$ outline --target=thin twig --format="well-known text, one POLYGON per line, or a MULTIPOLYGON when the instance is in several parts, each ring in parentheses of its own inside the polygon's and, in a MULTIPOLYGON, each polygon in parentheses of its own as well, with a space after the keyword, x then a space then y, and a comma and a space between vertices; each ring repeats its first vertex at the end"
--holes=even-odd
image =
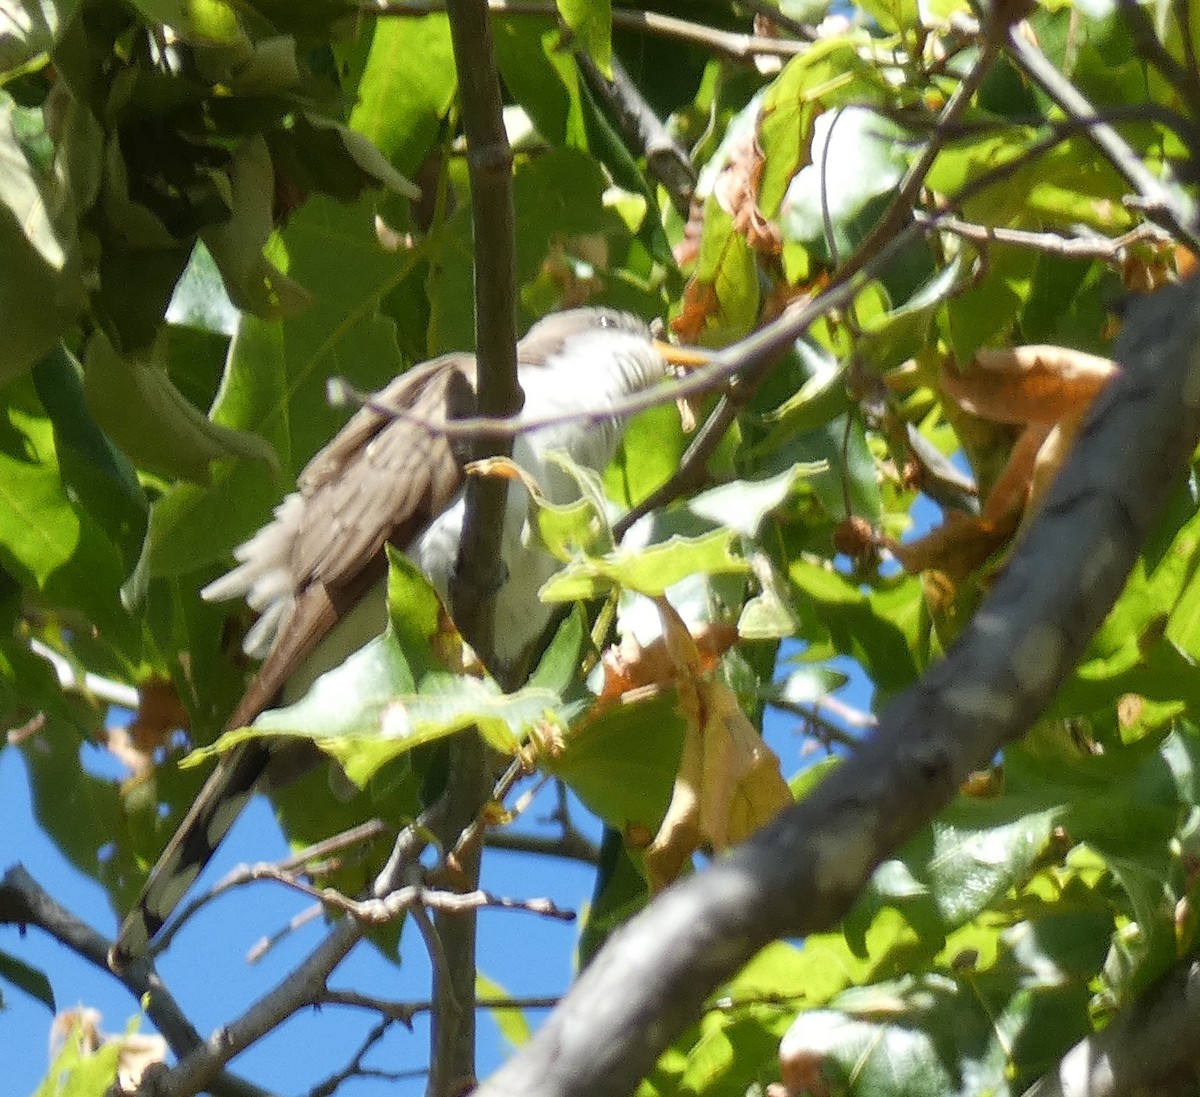
MULTIPOLYGON (((339 1005, 373 1011, 409 1027, 416 1016, 429 1012, 435 1007, 432 1000, 408 1002, 383 999, 353 991, 328 989, 322 997, 320 1005, 339 1005)), ((558 1004, 561 996, 546 996, 511 998, 506 996, 499 998, 483 996, 478 998, 475 1003, 476 1009, 552 1009, 558 1004)))
POLYGON ((804 734, 816 739, 828 750, 834 743, 852 750, 860 747, 860 740, 832 721, 821 715, 814 706, 801 704, 781 699, 774 699, 769 702, 773 707, 797 717, 804 723, 805 729, 804 734))
MULTIPOLYGON (((208 891, 183 906, 167 925, 162 928, 147 953, 152 957, 159 955, 167 949, 174 937, 195 914, 225 893, 264 878, 255 874, 258 865, 238 865, 208 891)), ((392 830, 379 820, 371 820, 299 851, 275 864, 282 871, 291 872, 312 861, 327 857, 332 853, 360 843, 371 841, 392 830)), ((259 958, 282 937, 277 935, 264 943, 260 942, 251 953, 259 958)), ((301 922, 293 918, 281 933, 292 932, 301 922)), ((298 918, 307 920, 307 912, 298 918)))
POLYGON ((557 836, 543 836, 508 830, 489 832, 485 838, 485 846, 504 851, 557 857, 590 865, 597 865, 599 857, 598 847, 582 833, 573 828, 557 836))
MULTIPOLYGON (((223 1027, 185 1054, 174 1068, 156 1078, 155 1097, 188 1097, 210 1086, 224 1064, 300 1010, 317 1004, 330 976, 344 958, 366 934, 370 926, 350 917, 338 920, 307 958, 236 1020, 223 1027)), ((454 823, 443 796, 397 837, 391 857, 371 889, 378 899, 406 883, 413 872, 419 869, 419 856, 431 836, 445 848, 454 823)), ((123 979, 144 969, 152 971, 148 962, 140 959, 122 974, 123 979)), ((414 909, 414 920, 419 924, 425 910, 414 909)))
POLYGON ((274 948, 298 930, 321 916, 324 908, 320 903, 315 903, 295 915, 273 933, 262 937, 250 947, 245 957, 248 964, 257 964, 274 948))
POLYGON ((576 916, 574 912, 559 908, 551 900, 539 898, 520 900, 495 895, 479 889, 464 893, 434 889, 412 884, 397 889, 384 897, 361 900, 352 899, 334 888, 317 887, 271 863, 262 863, 243 870, 253 879, 274 881, 319 901, 324 905, 348 914, 360 921, 373 925, 385 924, 420 907, 442 913, 459 915, 486 908, 521 911, 564 921, 572 921, 576 916))
MULTIPOLYGON (((1160 40, 1148 15, 1134 0, 1118 0, 1118 6, 1138 55, 1156 69, 1188 105, 1194 115, 1200 115, 1200 82, 1194 69, 1190 71, 1176 60, 1167 50, 1160 40)), ((1186 3, 1182 5, 1174 5, 1176 11, 1188 8, 1186 3)), ((1181 29, 1185 32, 1186 43, 1186 23, 1181 29)))
POLYGON ((736 0, 739 5, 748 9, 777 27, 788 32, 798 39, 811 43, 819 39, 814 27, 805 24, 789 16, 777 5, 766 0, 736 0))
POLYGON ((625 143, 634 153, 645 157, 647 172, 663 186, 680 216, 687 216, 695 189, 697 174, 689 153, 675 140, 636 86, 616 56, 611 59, 612 79, 606 77, 586 53, 576 50, 576 60, 593 94, 601 101, 625 143))
POLYGON ((1112 126, 1098 117, 1095 108, 1055 66, 1014 28, 1010 28, 1005 41, 1006 51, 1017 66, 1071 118, 1086 125, 1086 131, 1094 144, 1138 195, 1136 205, 1174 236, 1185 241, 1195 250, 1200 250, 1200 236, 1197 232, 1195 204, 1177 187, 1165 185, 1152 173, 1128 144, 1112 126))
POLYGON ((309 1097, 332 1097, 343 1083, 353 1078, 375 1078, 395 1082, 407 1077, 422 1076, 427 1072, 423 1070, 416 1072, 387 1072, 363 1066, 363 1059, 383 1038, 392 1025, 393 1021, 385 1017, 368 1033, 347 1066, 312 1088, 309 1097))
MULTIPOLYGON (((806 52, 810 47, 807 42, 797 42, 726 31, 655 12, 616 8, 612 12, 612 26, 691 43, 738 61, 751 61, 757 56, 792 57, 806 52)), ((359 9, 363 14, 381 17, 408 17, 443 13, 447 6, 435 0, 364 0, 359 9)), ((550 0, 488 0, 488 8, 495 15, 544 18, 558 22, 558 9, 550 0)))
POLYGON ((970 223, 949 215, 934 217, 921 210, 914 210, 914 219, 929 230, 949 233, 971 241, 987 245, 996 243, 1025 248, 1064 258, 1096 260, 1104 262, 1118 262, 1129 248, 1143 242, 1166 243, 1170 239, 1163 230, 1155 225, 1144 223, 1116 237, 1089 236, 1067 237, 1055 233, 998 227, 970 223))

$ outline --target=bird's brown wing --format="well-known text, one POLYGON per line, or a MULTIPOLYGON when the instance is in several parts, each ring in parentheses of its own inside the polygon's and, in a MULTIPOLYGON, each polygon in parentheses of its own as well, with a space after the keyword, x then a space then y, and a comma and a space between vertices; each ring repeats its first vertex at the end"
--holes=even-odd
POLYGON ((276 636, 258 674, 229 721, 230 729, 249 724, 274 698, 331 629, 384 573, 383 545, 389 542, 403 550, 453 499, 463 480, 461 455, 451 441, 408 420, 392 418, 376 408, 394 409, 433 424, 470 413, 474 403, 474 358, 455 353, 431 361, 399 377, 353 417, 336 437, 308 463, 297 481, 303 509, 293 521, 285 543, 278 548, 295 594, 295 606, 282 616, 276 636))
MULTIPOLYGON (((463 479, 461 455, 447 438, 373 408, 363 408, 302 472, 297 495, 277 513, 277 519, 249 544, 240 571, 251 577, 285 567, 295 598, 282 614, 266 660, 227 724, 230 729, 245 726, 274 701, 283 686, 354 603, 385 572, 384 543, 403 548, 452 501, 463 479)), ((281 766, 296 777, 320 758, 310 743, 291 743, 281 748, 252 740, 223 756, 151 872, 141 896, 125 919, 109 959, 117 970, 144 952, 227 834, 265 772, 281 766)), ((436 359, 400 377, 374 398, 376 406, 401 410, 430 423, 469 414, 474 404, 474 359, 460 354, 436 359)))

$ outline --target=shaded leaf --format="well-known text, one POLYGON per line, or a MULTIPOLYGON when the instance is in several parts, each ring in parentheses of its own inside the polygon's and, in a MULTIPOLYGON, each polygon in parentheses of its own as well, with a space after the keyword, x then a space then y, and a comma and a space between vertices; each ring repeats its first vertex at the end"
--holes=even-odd
POLYGON ((89 410, 106 433, 141 467, 168 477, 209 483, 211 462, 219 458, 233 456, 263 461, 274 470, 279 465, 272 447, 260 437, 228 427, 209 419, 180 393, 155 358, 144 354, 122 355, 115 350, 102 331, 93 333, 85 360, 84 391, 89 410))
POLYGON ((44 972, 27 964, 20 959, 6 952, 0 951, 0 979, 5 981, 19 988, 44 1005, 53 1013, 56 1009, 52 986, 44 972))
POLYGON ((4 350, 0 358, 0 383, 29 368, 53 347, 75 321, 85 301, 70 195, 52 181, 36 177, 16 138, 11 103, 0 100, 0 252, 5 258, 0 267, 0 323, 4 331, 4 350))

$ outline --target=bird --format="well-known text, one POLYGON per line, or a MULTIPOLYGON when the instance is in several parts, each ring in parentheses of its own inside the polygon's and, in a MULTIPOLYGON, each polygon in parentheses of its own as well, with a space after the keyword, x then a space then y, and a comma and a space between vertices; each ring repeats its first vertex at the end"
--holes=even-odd
MULTIPOLYGON (((233 552, 237 565, 200 592, 208 602, 242 598, 259 614, 242 647, 263 663, 226 724, 228 731, 249 725, 264 709, 298 700, 315 680, 383 630, 386 623, 386 544, 404 550, 446 600, 457 557, 464 516, 464 468, 469 456, 461 440, 422 426, 469 416, 475 409, 475 355, 451 352, 411 368, 362 405, 330 443, 313 457, 267 524, 233 552)), ((674 366, 697 365, 704 354, 658 341, 644 320, 625 312, 595 307, 553 312, 537 322, 517 345, 518 376, 525 398, 520 417, 530 420, 573 414, 580 416, 515 436, 512 460, 538 483, 551 502, 572 502, 580 493, 575 481, 547 455, 559 450, 579 465, 601 472, 614 456, 625 423, 616 415, 596 419, 594 413, 662 381, 674 366)), ((124 920, 108 958, 115 971, 143 955, 254 794, 296 778, 320 758, 313 745, 251 739, 223 755, 147 878, 142 894, 124 920)), ((539 602, 536 592, 560 564, 529 539, 523 492, 509 490, 500 545, 505 577, 495 599, 495 662, 500 669, 517 666, 551 620, 552 608, 539 602)))

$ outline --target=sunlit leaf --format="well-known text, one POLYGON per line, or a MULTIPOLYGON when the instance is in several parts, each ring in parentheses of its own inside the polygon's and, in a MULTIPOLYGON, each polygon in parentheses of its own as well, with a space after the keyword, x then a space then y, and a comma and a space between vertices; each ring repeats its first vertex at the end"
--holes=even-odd
POLYGON ((571 563, 543 587, 538 595, 546 602, 557 602, 579 600, 598 596, 618 587, 652 596, 661 595, 668 587, 686 577, 698 573, 707 575, 744 572, 748 569, 745 560, 735 554, 736 534, 732 531, 719 531, 696 538, 674 537, 663 543, 638 552, 618 550, 606 556, 586 559, 571 563))

